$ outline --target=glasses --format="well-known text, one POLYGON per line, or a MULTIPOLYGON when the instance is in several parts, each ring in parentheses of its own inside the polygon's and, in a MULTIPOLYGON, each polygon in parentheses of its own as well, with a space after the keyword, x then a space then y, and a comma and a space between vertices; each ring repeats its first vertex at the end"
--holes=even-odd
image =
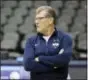
POLYGON ((42 17, 34 18, 37 20, 41 20, 45 18, 49 18, 49 16, 45 16, 47 17, 42 17))

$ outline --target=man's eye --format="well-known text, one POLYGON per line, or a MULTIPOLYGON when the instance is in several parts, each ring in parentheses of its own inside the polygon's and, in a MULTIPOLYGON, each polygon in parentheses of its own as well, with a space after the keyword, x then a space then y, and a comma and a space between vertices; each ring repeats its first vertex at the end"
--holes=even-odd
POLYGON ((45 17, 41 17, 38 19, 43 19, 45 17))
POLYGON ((40 20, 46 17, 39 17, 41 18, 37 18, 35 19, 40 20))
POLYGON ((43 19, 43 17, 39 18, 42 19, 43 19))

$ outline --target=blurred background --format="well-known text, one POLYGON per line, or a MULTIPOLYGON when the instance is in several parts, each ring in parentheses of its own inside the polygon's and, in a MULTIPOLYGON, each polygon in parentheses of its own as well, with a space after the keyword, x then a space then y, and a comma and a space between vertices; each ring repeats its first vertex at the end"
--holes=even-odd
POLYGON ((87 62, 86 64, 87 58, 87 20, 87 0, 40 0, 42 1, 34 0, 1 0, 0 4, 1 10, 1 17, 0 34, 0 39, 1 45, 0 50, 1 68, 1 79, 10 79, 8 78, 16 79, 14 78, 23 79, 30 79, 30 72, 26 72, 23 67, 22 63, 23 59, 23 54, 26 41, 27 38, 35 34, 34 20, 35 16, 35 9, 40 6, 47 5, 51 6, 51 7, 55 8, 57 15, 57 22, 56 27, 61 30, 68 33, 72 36, 73 40, 73 52, 72 59, 69 65, 69 79, 82 79, 86 80, 87 78, 87 62), (15 75, 16 77, 13 76, 15 75), (24 74, 25 72, 25 76, 24 74))

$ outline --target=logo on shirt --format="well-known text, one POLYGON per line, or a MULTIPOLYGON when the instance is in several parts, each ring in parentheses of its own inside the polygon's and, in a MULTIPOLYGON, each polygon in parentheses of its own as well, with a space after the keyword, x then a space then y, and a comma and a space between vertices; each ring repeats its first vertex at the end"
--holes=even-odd
POLYGON ((36 47, 40 44, 36 43, 35 46, 36 47))
POLYGON ((54 39, 52 45, 54 48, 60 47, 58 46, 60 45, 59 42, 60 42, 59 39, 54 39))
POLYGON ((51 44, 53 45, 52 46, 55 48, 59 47, 59 43, 55 42, 51 44))

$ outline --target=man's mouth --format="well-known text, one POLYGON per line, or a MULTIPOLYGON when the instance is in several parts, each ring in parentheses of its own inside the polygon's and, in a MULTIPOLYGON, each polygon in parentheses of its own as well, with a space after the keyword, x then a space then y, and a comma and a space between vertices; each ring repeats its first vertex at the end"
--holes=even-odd
POLYGON ((36 29, 37 28, 40 26, 36 25, 36 29))

